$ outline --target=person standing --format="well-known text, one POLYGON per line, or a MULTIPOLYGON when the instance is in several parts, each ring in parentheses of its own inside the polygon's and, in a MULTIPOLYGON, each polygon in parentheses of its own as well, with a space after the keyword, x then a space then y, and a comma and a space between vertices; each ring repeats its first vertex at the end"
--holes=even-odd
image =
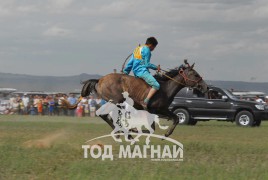
POLYGON ((28 112, 28 114, 32 115, 36 115, 36 113, 35 109, 33 105, 30 105, 28 112))
MULTIPOLYGON (((75 105, 77 101, 77 100, 74 95, 75 94, 70 94, 68 98, 69 99, 67 99, 70 104, 71 105, 75 105)), ((75 110, 71 109, 73 110, 69 110, 69 115, 71 116, 75 116, 75 110)))
POLYGON ((55 102, 54 109, 54 114, 58 116, 59 116, 59 98, 57 94, 54 98, 54 104, 55 102))
POLYGON ((48 115, 49 114, 49 110, 48 106, 49 96, 43 96, 43 99, 42 97, 43 100, 42 101, 43 105, 42 103, 43 107, 43 115, 48 115))
POLYGON ((76 113, 77 111, 77 117, 82 117, 83 116, 83 112, 84 108, 82 102, 80 102, 77 107, 76 113))
POLYGON ((94 100, 94 96, 90 95, 90 99, 88 101, 90 111, 90 115, 91 117, 95 117, 96 107, 97 103, 95 99, 94 100))
POLYGON ((38 108, 37 108, 39 101, 39 97, 36 95, 35 94, 33 101, 33 106, 35 110, 36 114, 38 114, 38 108))
POLYGON ((64 116, 68 116, 68 109, 66 107, 62 107, 61 99, 62 100, 67 100, 68 101, 67 95, 63 94, 63 96, 61 97, 59 102, 64 116))
POLYGON ((26 114, 28 113, 28 111, 30 100, 28 96, 26 95, 28 94, 24 94, 23 99, 22 97, 23 107, 24 105, 23 113, 26 114))
POLYGON ((43 115, 43 103, 41 97, 39 100, 38 98, 37 109, 38 115, 43 115))
POLYGON ((54 115, 55 103, 53 98, 51 96, 48 101, 48 105, 49 113, 50 116, 54 115))

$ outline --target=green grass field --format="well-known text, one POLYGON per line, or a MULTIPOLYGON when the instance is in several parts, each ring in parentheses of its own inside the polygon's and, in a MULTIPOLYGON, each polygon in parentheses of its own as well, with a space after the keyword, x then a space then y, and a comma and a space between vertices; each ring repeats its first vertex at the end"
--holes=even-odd
MULTIPOLYGON (((111 129, 98 118, 47 117, 31 116, 0 116, 0 179, 113 179, 224 179, 268 179, 268 122, 263 122, 260 128, 243 128, 229 122, 219 122, 215 121, 205 122, 200 122, 195 126, 178 126, 171 137, 184 145, 184 162, 154 162, 149 159, 114 159, 114 161, 97 159, 84 159, 82 146, 87 140, 110 133, 111 129)), ((110 144, 115 146, 119 145, 110 138, 106 138, 95 143, 110 144)), ((162 144, 166 142, 152 138, 152 144, 162 144)), ((155 134, 162 134, 165 132, 157 129, 155 134)), ((164 119, 161 124, 169 124, 164 119)))

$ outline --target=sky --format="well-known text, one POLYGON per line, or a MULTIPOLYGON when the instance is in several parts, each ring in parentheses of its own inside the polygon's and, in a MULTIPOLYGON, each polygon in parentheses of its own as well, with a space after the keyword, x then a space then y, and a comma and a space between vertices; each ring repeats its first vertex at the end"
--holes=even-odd
POLYGON ((256 82, 268 82, 268 0, 262 0, 153 0, 49 0, 0 0, 0 72, 8 73, 59 76, 77 75, 83 73, 105 75, 116 69, 120 71, 123 63, 126 58, 135 48, 139 44, 143 44, 148 37, 152 36, 156 37, 159 43, 157 47, 152 53, 151 63, 161 65, 162 69, 174 68, 183 63, 183 59, 187 59, 191 63, 195 63, 195 68, 205 80, 226 80, 256 82))

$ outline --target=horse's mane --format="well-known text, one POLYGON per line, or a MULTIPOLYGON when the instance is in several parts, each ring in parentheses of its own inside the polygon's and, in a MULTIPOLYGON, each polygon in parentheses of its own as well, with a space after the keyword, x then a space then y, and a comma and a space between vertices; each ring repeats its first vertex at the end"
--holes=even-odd
MULTIPOLYGON (((177 75, 178 75, 179 71, 179 67, 175 67, 177 68, 170 69, 169 71, 164 73, 166 75, 172 78, 177 75)), ((166 81, 170 79, 160 73, 158 73, 154 75, 154 78, 159 81, 166 81)))

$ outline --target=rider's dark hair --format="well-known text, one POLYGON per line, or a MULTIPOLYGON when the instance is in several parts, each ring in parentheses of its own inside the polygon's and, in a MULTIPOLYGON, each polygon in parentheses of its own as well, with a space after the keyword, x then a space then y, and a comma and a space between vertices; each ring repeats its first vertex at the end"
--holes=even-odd
POLYGON ((145 44, 147 45, 152 44, 153 46, 157 46, 158 42, 155 37, 150 37, 147 39, 145 44))

